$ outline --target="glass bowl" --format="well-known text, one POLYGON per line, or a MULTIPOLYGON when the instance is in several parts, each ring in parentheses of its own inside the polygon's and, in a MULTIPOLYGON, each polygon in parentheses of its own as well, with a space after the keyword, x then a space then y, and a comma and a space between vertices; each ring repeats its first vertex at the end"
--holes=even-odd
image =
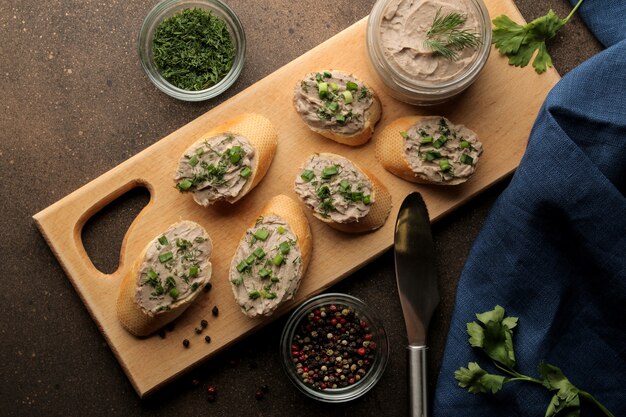
POLYGON ((163 0, 154 7, 145 18, 139 33, 138 44, 138 51, 142 65, 146 73, 155 86, 165 93, 175 98, 186 101, 203 101, 219 95, 229 88, 236 80, 240 74, 245 61, 246 41, 244 30, 241 22, 232 9, 220 0, 163 0), (194 91, 181 89, 168 82, 160 73, 154 59, 153 50, 153 42, 155 31, 162 21, 184 10, 198 8, 211 11, 213 15, 223 20, 226 24, 235 46, 235 52, 231 69, 224 78, 214 85, 206 89, 194 91))
POLYGON ((346 294, 329 293, 316 296, 305 302, 292 313, 285 326, 281 338, 281 354, 283 367, 293 384, 308 397, 328 403, 338 403, 353 400, 365 394, 379 381, 383 374, 388 360, 388 342, 386 332, 378 319, 363 301, 346 294))
MULTIPOLYGON (((383 23, 389 21, 392 8, 397 6, 397 0, 378 0, 374 5, 368 19, 366 38, 367 49, 371 65, 381 80, 387 93, 398 100, 415 105, 436 105, 452 99, 468 88, 479 76, 487 61, 491 50, 492 33, 489 12, 482 0, 467 0, 461 1, 475 18, 477 26, 476 31, 481 40, 476 52, 475 57, 450 78, 446 77, 436 81, 424 79, 406 70, 403 65, 411 65, 407 62, 403 63, 393 61, 391 57, 395 54, 384 45, 383 23)), ((409 16, 408 12, 404 11, 398 16, 409 16)), ((426 2, 409 2, 418 6, 426 2)), ((435 5, 439 0, 433 0, 435 5)))

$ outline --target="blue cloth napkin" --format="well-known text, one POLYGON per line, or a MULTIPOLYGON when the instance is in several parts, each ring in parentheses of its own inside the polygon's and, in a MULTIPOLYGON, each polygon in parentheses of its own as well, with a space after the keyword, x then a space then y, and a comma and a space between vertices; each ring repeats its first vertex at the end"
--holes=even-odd
MULTIPOLYGON (((548 95, 531 132, 526 152, 509 185, 495 203, 471 251, 458 285, 455 307, 433 405, 433 416, 440 417, 543 416, 553 394, 533 383, 515 382, 508 384, 497 394, 471 394, 457 386, 453 371, 473 360, 492 371, 488 357, 469 346, 465 323, 475 320, 475 313, 491 310, 498 304, 505 308, 507 315, 519 317, 519 325, 513 331, 518 372, 538 377, 537 366, 542 360, 560 367, 573 384, 593 395, 618 417, 626 415, 626 0, 585 0, 578 12, 597 37, 607 48, 564 76, 548 95)), ((583 401, 582 417, 605 415, 583 401)))

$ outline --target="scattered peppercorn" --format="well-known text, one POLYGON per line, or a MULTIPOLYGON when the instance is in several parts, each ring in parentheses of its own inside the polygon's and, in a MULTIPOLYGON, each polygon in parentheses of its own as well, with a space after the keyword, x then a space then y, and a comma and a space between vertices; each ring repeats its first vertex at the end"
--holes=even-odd
POLYGON ((356 383, 366 375, 374 361, 377 345, 372 341, 373 336, 367 322, 351 307, 333 304, 326 306, 322 306, 310 312, 297 326, 291 344, 291 357, 296 369, 296 373, 303 383, 315 389, 321 390, 342 388, 356 383))
POLYGON ((217 387, 214 385, 208 385, 207 389, 207 393, 210 395, 216 395, 217 393, 217 387))
POLYGON ((212 310, 213 317, 214 316, 218 316, 219 314, 219 310, 217 306, 214 306, 212 310))
POLYGON ((189 347, 190 343, 188 339, 184 339, 183 342, 182 341, 184 347, 187 348, 189 347))
POLYGON ((198 334, 200 334, 202 332, 202 328, 198 327, 195 328, 195 333, 198 334))
POLYGON ((211 283, 207 283, 204 287, 203 290, 206 294, 208 292, 212 289, 212 285, 211 283))
POLYGON ((205 338, 205 342, 207 343, 211 343, 211 337, 208 335, 206 335, 205 338))
POLYGON ((171 332, 172 331, 173 331, 175 327, 175 323, 173 322, 171 322, 166 325, 166 330, 171 332))
POLYGON ((208 325, 208 321, 203 319, 200 323, 202 328, 206 328, 208 325))
POLYGON ((264 394, 263 390, 259 389, 255 391, 255 398, 258 400, 262 400, 264 396, 264 394))

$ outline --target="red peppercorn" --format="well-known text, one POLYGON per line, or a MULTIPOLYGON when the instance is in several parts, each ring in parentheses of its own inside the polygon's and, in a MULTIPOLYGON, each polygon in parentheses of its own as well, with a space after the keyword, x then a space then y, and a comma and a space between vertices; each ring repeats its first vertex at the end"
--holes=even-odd
POLYGON ((255 392, 255 398, 258 400, 262 400, 264 396, 264 394, 263 390, 259 389, 255 392))
POLYGON ((334 318, 333 319, 332 318, 330 322, 334 327, 337 323, 337 320, 334 318))
POLYGON ((216 395, 217 393, 217 387, 213 385, 208 385, 207 390, 207 394, 212 395, 216 395))
POLYGON ((329 310, 332 312, 336 312, 337 310, 337 309, 336 305, 332 304, 329 306, 329 310))
POLYGON ((367 334, 364 336, 364 340, 369 341, 372 339, 372 334, 367 334))
POLYGON ((364 356, 366 353, 366 349, 362 347, 358 349, 357 350, 357 354, 360 356, 364 356))
POLYGON ((346 319, 345 318, 341 318, 340 321, 341 324, 345 324, 346 323, 346 319))

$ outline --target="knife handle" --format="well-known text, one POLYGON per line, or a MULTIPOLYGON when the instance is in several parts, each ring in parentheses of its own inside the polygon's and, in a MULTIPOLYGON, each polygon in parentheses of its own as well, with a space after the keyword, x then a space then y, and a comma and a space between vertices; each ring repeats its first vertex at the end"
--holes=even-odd
POLYGON ((415 417, 428 417, 427 374, 427 346, 408 346, 408 362, 409 396, 409 406, 410 416, 415 417))

